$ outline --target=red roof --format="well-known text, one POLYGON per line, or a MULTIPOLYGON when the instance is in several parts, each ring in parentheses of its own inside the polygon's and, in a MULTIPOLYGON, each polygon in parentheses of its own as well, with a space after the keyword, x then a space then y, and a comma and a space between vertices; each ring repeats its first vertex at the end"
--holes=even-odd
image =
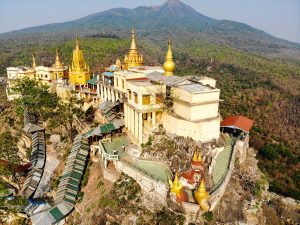
POLYGON ((254 121, 246 117, 239 115, 235 116, 230 116, 224 119, 221 123, 221 127, 231 127, 233 126, 239 129, 249 132, 252 126, 254 121))

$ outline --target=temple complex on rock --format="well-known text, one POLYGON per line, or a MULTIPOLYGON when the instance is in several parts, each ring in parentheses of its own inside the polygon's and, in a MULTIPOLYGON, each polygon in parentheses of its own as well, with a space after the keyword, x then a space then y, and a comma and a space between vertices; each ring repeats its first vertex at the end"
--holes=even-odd
POLYGON ((131 30, 131 44, 123 62, 115 57, 115 64, 107 66, 100 74, 92 74, 84 56, 77 37, 71 65, 66 66, 61 62, 58 51, 56 51, 55 62, 49 67, 37 65, 35 54, 32 55, 32 67, 23 66, 7 68, 8 81, 7 86, 7 97, 11 100, 19 97, 13 90, 15 81, 24 77, 36 79, 49 86, 49 90, 66 100, 68 92, 76 91, 78 98, 85 100, 84 108, 94 107, 98 121, 102 125, 82 135, 89 141, 92 157, 98 157, 106 170, 108 164, 112 163, 117 171, 125 173, 137 180, 143 189, 149 196, 153 193, 157 200, 165 204, 168 197, 183 206, 187 213, 196 208, 203 212, 213 209, 222 195, 231 175, 234 164, 234 155, 244 156, 248 144, 249 134, 253 121, 244 117, 236 117, 227 119, 222 125, 219 111, 220 91, 216 86, 216 80, 207 76, 199 77, 193 75, 181 76, 176 75, 172 49, 172 41, 170 35, 166 44, 166 55, 163 65, 149 66, 144 64, 143 56, 139 50, 136 37, 136 32, 131 30), (138 158, 141 154, 141 147, 148 143, 151 137, 162 128, 166 135, 174 139, 180 137, 194 143, 196 146, 192 153, 187 152, 189 160, 183 168, 178 168, 176 172, 168 167, 173 163, 150 158, 138 158), (124 150, 128 145, 128 140, 137 147, 134 154, 124 150), (130 154, 134 155, 133 160, 130 154))

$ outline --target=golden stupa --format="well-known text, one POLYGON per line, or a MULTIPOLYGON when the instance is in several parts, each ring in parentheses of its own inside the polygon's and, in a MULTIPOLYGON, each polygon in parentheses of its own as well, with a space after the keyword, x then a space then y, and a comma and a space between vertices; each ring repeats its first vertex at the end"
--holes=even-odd
POLYGON ((166 56, 165 61, 163 65, 163 68, 165 72, 165 76, 170 76, 174 74, 175 66, 175 62, 174 64, 173 57, 171 47, 171 38, 169 35, 168 46, 168 50, 166 56))
POLYGON ((120 60, 118 57, 115 64, 116 66, 116 68, 121 69, 122 65, 120 60))
POLYGON ((206 191, 204 179, 203 177, 201 180, 201 182, 198 188, 194 193, 194 197, 196 201, 200 206, 203 210, 208 211, 209 207, 207 203, 208 197, 209 199, 209 195, 207 191, 206 191))
POLYGON ((32 68, 35 69, 36 67, 35 53, 33 51, 32 53, 32 68))
POLYGON ((177 196, 179 196, 181 193, 183 187, 179 179, 178 174, 176 171, 175 177, 173 183, 170 179, 169 182, 171 188, 170 192, 171 190, 171 193, 173 193, 177 196))
POLYGON ((56 56, 55 63, 53 65, 54 68, 62 68, 62 62, 61 64, 58 52, 58 49, 56 49, 56 56))
POLYGON ((85 62, 84 58, 83 53, 79 46, 79 39, 77 35, 76 40, 76 46, 74 51, 73 49, 73 60, 71 65, 69 69, 69 80, 71 84, 75 84, 82 85, 86 84, 88 79, 90 79, 89 68, 85 62))
POLYGON ((132 28, 132 33, 131 31, 132 37, 131 44, 129 52, 125 55, 124 62, 126 68, 139 66, 143 65, 143 57, 139 52, 136 45, 135 36, 135 32, 132 28))

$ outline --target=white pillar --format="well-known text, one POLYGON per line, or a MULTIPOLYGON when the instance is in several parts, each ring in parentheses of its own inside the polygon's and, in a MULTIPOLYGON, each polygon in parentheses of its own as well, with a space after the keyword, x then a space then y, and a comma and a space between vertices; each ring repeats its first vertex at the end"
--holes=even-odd
POLYGON ((106 157, 104 160, 104 164, 105 170, 107 168, 107 164, 108 164, 106 157))
POLYGON ((103 86, 100 86, 101 91, 100 92, 100 98, 102 102, 104 99, 103 86))
POLYGON ((139 130, 138 128, 139 132, 138 136, 139 142, 139 144, 142 144, 143 142, 143 119, 142 117, 143 113, 139 113, 138 118, 139 116, 139 130))
POLYGON ((124 103, 124 115, 125 127, 128 127, 128 120, 127 109, 127 105, 128 104, 124 103))
POLYGON ((131 130, 131 134, 135 135, 134 134, 134 125, 135 127, 134 118, 134 111, 131 107, 130 109, 131 113, 130 111, 131 117, 131 125, 130 126, 131 130))
POLYGON ((112 88, 111 90, 112 98, 112 102, 115 102, 115 94, 112 88))
POLYGON ((131 107, 130 109, 129 105, 127 105, 127 111, 128 125, 127 123, 128 127, 129 132, 131 129, 131 107))
POLYGON ((139 138, 139 119, 138 112, 135 111, 135 130, 134 135, 138 140, 139 138))

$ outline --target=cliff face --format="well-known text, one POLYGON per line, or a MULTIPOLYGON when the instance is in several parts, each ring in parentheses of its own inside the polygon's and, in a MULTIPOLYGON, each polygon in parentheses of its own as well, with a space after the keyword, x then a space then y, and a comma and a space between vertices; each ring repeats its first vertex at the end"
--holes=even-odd
POLYGON ((237 158, 236 163, 232 176, 226 189, 225 193, 213 213, 213 220, 211 224, 233 224, 237 222, 252 225, 266 225, 273 224, 271 225, 290 224, 299 224, 300 220, 300 216, 299 203, 289 198, 284 198, 268 191, 268 183, 257 166, 257 162, 254 149, 251 148, 247 150, 247 157, 244 163, 240 164, 237 158))

